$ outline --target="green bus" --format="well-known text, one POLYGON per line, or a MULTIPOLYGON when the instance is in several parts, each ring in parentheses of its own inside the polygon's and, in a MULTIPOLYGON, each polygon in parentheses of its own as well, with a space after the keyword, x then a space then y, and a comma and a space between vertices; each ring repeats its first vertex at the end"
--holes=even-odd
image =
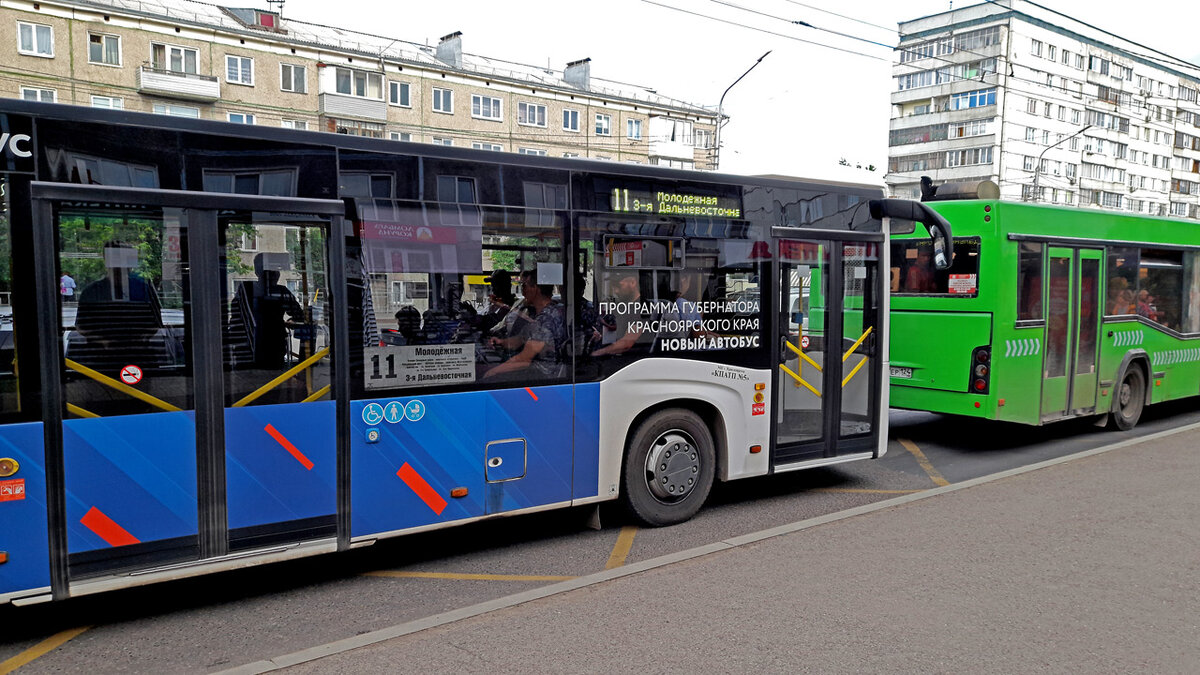
POLYGON ((938 270, 929 262, 929 239, 895 237, 890 248, 891 291, 890 406, 1036 425, 1091 415, 1102 426, 1111 420, 1121 431, 1134 427, 1146 405, 1200 394, 1200 224, 1137 214, 971 198, 997 192, 991 182, 943 186, 938 192, 964 197, 928 204, 953 224, 953 261, 948 269, 938 270))

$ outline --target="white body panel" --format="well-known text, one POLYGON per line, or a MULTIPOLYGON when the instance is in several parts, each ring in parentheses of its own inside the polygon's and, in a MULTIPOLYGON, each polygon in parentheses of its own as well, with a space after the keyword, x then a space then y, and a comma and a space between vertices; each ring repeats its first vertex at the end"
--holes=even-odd
MULTIPOLYGON (((632 421, 645 410, 673 400, 689 399, 709 403, 718 410, 724 427, 727 455, 721 463, 724 469, 717 477, 724 480, 767 474, 769 467, 771 397, 769 372, 683 359, 645 358, 609 377, 600 384, 599 482, 598 493, 601 497, 615 497, 619 490, 621 464, 632 421), (764 384, 764 413, 759 415, 751 415, 756 382, 764 384), (762 452, 750 455, 749 448, 754 445, 762 446, 762 452)), ((714 439, 719 450, 722 444, 719 439, 714 439)))

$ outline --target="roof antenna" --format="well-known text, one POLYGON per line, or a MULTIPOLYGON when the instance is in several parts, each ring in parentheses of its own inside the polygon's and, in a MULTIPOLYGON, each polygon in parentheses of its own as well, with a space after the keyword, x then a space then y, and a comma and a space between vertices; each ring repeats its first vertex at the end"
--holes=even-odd
POLYGON ((268 5, 277 13, 281 18, 283 14, 283 8, 286 0, 266 0, 268 5))

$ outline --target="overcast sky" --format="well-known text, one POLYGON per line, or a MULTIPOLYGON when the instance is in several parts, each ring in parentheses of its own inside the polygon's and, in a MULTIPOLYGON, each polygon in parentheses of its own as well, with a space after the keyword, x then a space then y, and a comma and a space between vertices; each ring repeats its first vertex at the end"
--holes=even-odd
MULTIPOLYGON (((886 166, 892 50, 898 39, 896 23, 948 10, 949 0, 607 0, 588 4, 559 0, 450 0, 443 2, 380 0, 286 0, 285 17, 435 45, 441 36, 461 30, 465 52, 561 70, 569 62, 590 56, 592 76, 644 86, 672 97, 715 108, 724 90, 769 49, 771 54, 727 94, 723 110, 732 119, 723 132, 722 170, 737 173, 777 173, 800 176, 870 179, 870 174, 838 168, 840 157, 861 165, 875 164, 880 180, 886 166), (794 20, 859 38, 853 39, 797 25, 794 20), (803 42, 822 42, 844 51, 803 42)), ((1200 63, 1200 41, 1196 37, 1200 6, 1196 0, 1043 0, 1040 4, 1168 54, 1200 63)), ((977 3, 972 0, 957 0, 958 8, 977 3)))

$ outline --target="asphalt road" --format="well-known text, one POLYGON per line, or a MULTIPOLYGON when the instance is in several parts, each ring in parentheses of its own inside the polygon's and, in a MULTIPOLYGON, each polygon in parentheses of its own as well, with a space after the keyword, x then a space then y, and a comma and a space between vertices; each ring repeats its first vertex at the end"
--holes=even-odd
POLYGON ((505 519, 381 542, 375 546, 342 554, 24 608, 0 607, 0 675, 18 666, 21 673, 211 672, 319 645, 558 582, 901 495, 963 481, 1200 421, 1200 399, 1149 408, 1138 427, 1129 434, 1096 428, 1085 420, 1035 428, 892 410, 889 453, 882 459, 715 486, 708 505, 690 522, 666 529, 634 528, 616 509, 605 508, 599 532, 585 526, 590 510, 572 510, 505 519))

